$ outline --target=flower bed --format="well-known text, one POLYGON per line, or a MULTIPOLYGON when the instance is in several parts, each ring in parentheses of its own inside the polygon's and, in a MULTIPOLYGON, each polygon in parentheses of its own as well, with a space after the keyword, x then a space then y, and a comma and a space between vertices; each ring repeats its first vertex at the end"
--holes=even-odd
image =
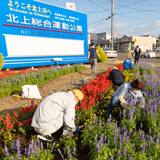
MULTIPOLYGON (((160 84, 159 79, 154 75, 154 71, 150 68, 146 70, 144 64, 138 64, 133 71, 123 71, 126 77, 125 82, 131 81, 138 77, 143 79, 146 85, 144 93, 147 103, 145 107, 142 109, 138 102, 136 105, 133 101, 125 107, 117 106, 113 112, 108 123, 104 121, 105 110, 110 101, 110 97, 115 92, 112 88, 112 84, 108 79, 108 73, 112 70, 110 68, 103 74, 98 76, 95 80, 91 80, 84 86, 80 88, 85 95, 80 107, 76 105, 76 115, 79 120, 75 123, 78 125, 85 124, 85 130, 78 136, 71 133, 67 136, 63 138, 62 142, 57 141, 54 143, 42 143, 32 135, 29 139, 33 139, 30 143, 29 147, 26 145, 20 149, 20 144, 18 140, 12 142, 12 138, 19 133, 22 135, 26 134, 26 138, 29 134, 35 135, 30 125, 32 116, 36 107, 32 101, 31 107, 23 108, 12 115, 8 114, 0 119, 1 137, 1 146, 4 145, 2 152, 3 159, 25 159, 32 157, 32 159, 47 159, 45 156, 47 155, 49 159, 70 159, 74 160, 89 159, 94 160, 111 159, 157 159, 160 154, 159 147, 160 147, 159 140, 160 126, 159 128, 160 119, 159 114, 160 110, 158 106, 160 106, 160 101, 158 98, 159 93, 158 93, 160 84), (117 124, 111 121, 116 118, 117 124), (83 159, 83 154, 88 157, 84 158, 83 159), (14 142, 17 146, 13 145, 14 142)), ((122 64, 116 66, 122 70, 122 64)))
POLYGON ((23 70, 18 72, 16 71, 3 71, 3 74, 1 75, 0 82, 0 98, 4 97, 22 90, 22 86, 25 85, 38 85, 48 82, 46 81, 52 80, 66 74, 81 71, 79 70, 86 69, 86 67, 84 66, 79 65, 75 65, 71 67, 65 67, 58 68, 46 67, 40 68, 37 70, 23 70))

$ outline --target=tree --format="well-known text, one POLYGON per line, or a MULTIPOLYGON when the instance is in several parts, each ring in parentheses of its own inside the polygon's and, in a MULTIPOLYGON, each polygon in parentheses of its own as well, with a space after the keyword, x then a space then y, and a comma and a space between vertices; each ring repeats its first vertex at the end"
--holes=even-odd
POLYGON ((97 61, 100 62, 106 62, 107 61, 107 57, 103 50, 101 48, 99 44, 97 48, 99 54, 101 58, 101 61, 97 55, 97 61))
POLYGON ((4 63, 3 59, 3 55, 0 53, 0 72, 2 69, 2 67, 4 63))

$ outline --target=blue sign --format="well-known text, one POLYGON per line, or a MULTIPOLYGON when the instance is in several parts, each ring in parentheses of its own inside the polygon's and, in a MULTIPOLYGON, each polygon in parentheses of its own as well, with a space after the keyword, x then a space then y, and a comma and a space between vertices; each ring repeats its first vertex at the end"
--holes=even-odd
POLYGON ((116 42, 116 37, 114 40, 115 44, 116 42))
POLYGON ((0 3, 1 8, 0 13, 0 53, 2 53, 4 57, 4 64, 3 68, 27 67, 32 66, 52 65, 56 65, 57 61, 55 60, 59 59, 58 64, 79 63, 88 62, 88 50, 87 27, 87 16, 86 14, 62 8, 48 4, 32 0, 1 0, 0 3))

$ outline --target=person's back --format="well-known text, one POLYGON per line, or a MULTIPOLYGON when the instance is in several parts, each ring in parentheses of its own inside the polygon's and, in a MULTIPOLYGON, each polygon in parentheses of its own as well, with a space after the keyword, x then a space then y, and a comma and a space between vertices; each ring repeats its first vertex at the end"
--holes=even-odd
POLYGON ((126 69, 130 69, 131 68, 132 70, 132 64, 131 60, 128 59, 124 61, 123 64, 123 68, 126 69))
POLYGON ((123 84, 124 82, 125 77, 121 71, 117 69, 113 69, 110 73, 110 80, 112 80, 112 82, 115 86, 119 86, 123 84))
POLYGON ((92 47, 89 49, 90 53, 90 59, 97 59, 96 52, 97 49, 94 47, 92 47))

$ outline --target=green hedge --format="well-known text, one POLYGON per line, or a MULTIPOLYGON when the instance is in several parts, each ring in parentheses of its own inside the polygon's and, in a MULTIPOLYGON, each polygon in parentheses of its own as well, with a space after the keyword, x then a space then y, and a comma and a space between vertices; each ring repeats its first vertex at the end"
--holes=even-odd
POLYGON ((86 67, 85 66, 77 65, 72 66, 74 67, 67 68, 69 67, 60 68, 56 69, 58 68, 43 69, 36 72, 26 73, 20 75, 16 75, 8 77, 6 77, 0 80, 0 98, 2 98, 5 96, 7 96, 16 93, 20 91, 22 91, 22 86, 25 85, 39 85, 45 83, 50 80, 52 80, 61 76, 64 75, 71 73, 77 72, 81 70, 86 69, 86 67))
POLYGON ((106 62, 107 61, 107 57, 103 50, 101 49, 100 44, 97 48, 99 54, 101 58, 101 61, 97 55, 97 61, 100 62, 106 62))

